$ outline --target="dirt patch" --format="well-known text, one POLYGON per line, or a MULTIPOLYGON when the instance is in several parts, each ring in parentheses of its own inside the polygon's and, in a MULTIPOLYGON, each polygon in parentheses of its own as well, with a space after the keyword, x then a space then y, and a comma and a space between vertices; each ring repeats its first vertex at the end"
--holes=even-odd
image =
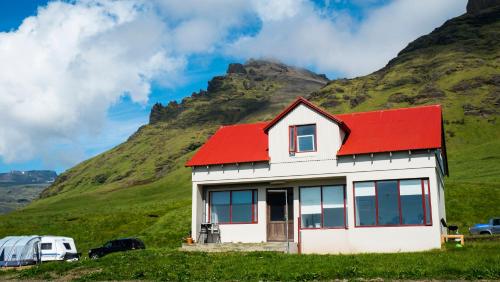
POLYGON ((484 85, 490 85, 498 87, 500 87, 500 75, 493 75, 489 77, 476 77, 469 79, 463 80, 457 83, 453 86, 452 86, 451 90, 455 92, 463 92, 477 88, 478 88, 484 85))
POLYGON ((415 101, 414 97, 409 96, 402 93, 396 93, 389 96, 388 101, 392 103, 406 103, 413 104, 415 101))
POLYGON ((482 106, 476 106, 469 104, 464 104, 463 106, 463 110, 465 115, 478 116, 486 116, 490 115, 495 114, 495 111, 482 106))
POLYGON ((368 95, 356 95, 358 96, 350 97, 350 104, 351 108, 353 108, 367 100, 367 99, 371 97, 368 95))
POLYGON ((332 108, 337 106, 343 103, 341 102, 343 101, 339 101, 336 97, 335 99, 331 99, 320 104, 321 107, 328 108, 332 108))

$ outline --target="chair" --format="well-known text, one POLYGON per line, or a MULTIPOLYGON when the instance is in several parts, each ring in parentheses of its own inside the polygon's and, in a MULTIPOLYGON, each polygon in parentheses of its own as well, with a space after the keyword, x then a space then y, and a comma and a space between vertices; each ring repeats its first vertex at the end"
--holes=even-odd
POLYGON ((200 232, 199 233, 197 238, 196 243, 201 243, 205 244, 207 240, 208 236, 208 228, 207 224, 201 224, 200 232), (202 241, 200 241, 200 238, 202 238, 202 241))
POLYGON ((448 239, 460 239, 460 242, 463 247, 464 243, 464 235, 458 233, 458 226, 452 225, 448 225, 443 217, 442 219, 441 217, 441 225, 447 229, 447 234, 445 234, 441 235, 441 244, 442 244, 448 241, 448 239), (450 232, 452 233, 454 234, 450 234, 450 232))
POLYGON ((211 230, 212 240, 215 234, 216 237, 216 239, 215 243, 221 243, 221 235, 219 225, 216 223, 212 223, 210 232, 211 230))

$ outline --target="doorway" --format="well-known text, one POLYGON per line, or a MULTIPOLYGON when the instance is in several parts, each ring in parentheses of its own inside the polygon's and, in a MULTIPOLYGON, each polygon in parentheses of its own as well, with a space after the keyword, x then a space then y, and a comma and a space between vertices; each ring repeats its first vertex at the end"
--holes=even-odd
POLYGON ((267 201, 267 241, 286 242, 287 239, 293 242, 294 236, 293 192, 293 188, 280 188, 276 189, 268 189, 266 197, 267 201), (286 212, 288 207, 288 213, 286 212))

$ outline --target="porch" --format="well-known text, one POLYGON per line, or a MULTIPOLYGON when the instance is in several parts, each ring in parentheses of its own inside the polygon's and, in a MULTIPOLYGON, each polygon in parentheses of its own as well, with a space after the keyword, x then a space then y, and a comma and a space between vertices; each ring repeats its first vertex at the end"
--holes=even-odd
POLYGON ((344 224, 344 210, 346 177, 336 177, 334 178, 290 180, 284 180, 262 183, 221 184, 197 185, 195 189, 197 198, 193 198, 193 211, 193 215, 198 215, 193 220, 192 232, 193 239, 199 243, 210 243, 215 242, 230 243, 241 242, 254 244, 280 242, 299 243, 299 217, 301 210, 300 197, 307 197, 302 200, 302 212, 305 216, 303 225, 309 227, 316 227, 313 222, 317 221, 318 210, 322 207, 316 203, 307 203, 310 192, 314 193, 313 198, 321 189, 326 193, 334 192, 338 202, 324 203, 323 208, 342 213, 341 220, 342 228, 344 224), (199 236, 201 229, 212 224, 216 224, 219 237, 214 240, 202 240, 199 236))
POLYGON ((180 249, 181 251, 192 252, 268 252, 291 253, 298 253, 298 248, 297 244, 293 242, 289 242, 289 245, 285 242, 264 242, 260 243, 223 243, 189 244, 183 243, 180 249))

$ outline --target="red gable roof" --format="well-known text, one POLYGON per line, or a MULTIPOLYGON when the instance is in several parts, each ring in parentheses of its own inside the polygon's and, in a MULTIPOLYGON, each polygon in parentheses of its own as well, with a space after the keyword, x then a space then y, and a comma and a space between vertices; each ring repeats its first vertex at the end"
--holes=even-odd
POLYGON ((386 110, 335 115, 342 119, 351 130, 350 134, 338 152, 338 155, 347 155, 395 151, 425 149, 434 149, 442 147, 442 135, 441 106, 438 105, 386 110))
POLYGON ((294 108, 302 103, 323 115, 337 122, 348 134, 337 154, 338 156, 384 152, 442 148, 446 154, 443 134, 441 106, 437 105, 357 113, 332 115, 318 108, 305 99, 300 97, 272 121, 268 123, 264 122, 259 123, 224 126, 219 129, 199 150, 186 164, 186 166, 198 166, 269 161, 267 131, 294 108))
POLYGON ((265 122, 260 123, 225 126, 221 127, 199 150, 186 164, 186 166, 198 166, 222 164, 267 161, 269 160, 268 149, 268 136, 263 129, 269 123, 265 122))
POLYGON ((349 128, 347 128, 342 120, 335 116, 323 110, 302 97, 298 97, 295 101, 290 104, 287 108, 279 114, 271 121, 268 124, 263 130, 267 133, 270 128, 271 128, 289 113, 294 109, 301 104, 303 104, 313 110, 338 124, 345 132, 349 133, 349 128))

